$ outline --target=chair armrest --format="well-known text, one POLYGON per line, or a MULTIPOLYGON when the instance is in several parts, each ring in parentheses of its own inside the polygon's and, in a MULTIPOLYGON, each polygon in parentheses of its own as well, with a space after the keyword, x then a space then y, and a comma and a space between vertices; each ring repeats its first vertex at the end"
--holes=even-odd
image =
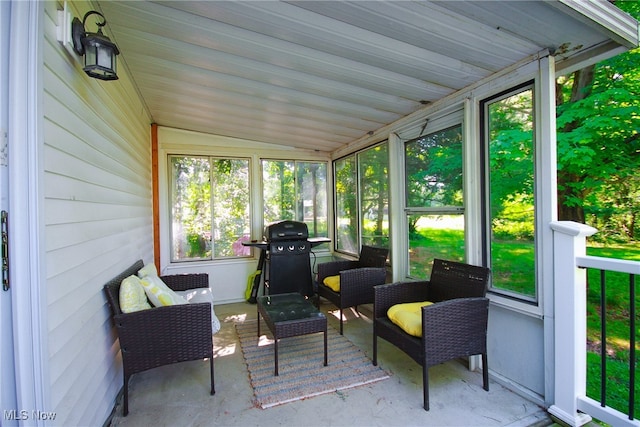
POLYGON ((384 284, 386 280, 386 268, 366 267, 360 268, 340 271, 340 292, 343 298, 347 299, 361 297, 363 294, 370 293, 369 301, 373 301, 373 287, 379 285, 384 284))
POLYGON ((428 299, 428 287, 429 281, 407 281, 405 282, 397 282, 376 286, 374 288, 374 318, 385 317, 388 310, 391 306, 401 303, 424 301, 428 299))
POLYGON ((334 261, 318 264, 318 276, 317 283, 323 283, 323 281, 326 277, 339 275, 341 271, 351 269, 357 267, 358 263, 357 261, 347 260, 337 260, 339 261, 334 261))
POLYGON ((160 276, 161 280, 170 288, 175 291, 182 291, 197 288, 205 288, 209 287, 208 273, 196 273, 194 274, 183 274, 160 276))
POLYGON ((422 308, 422 321, 423 343, 428 366, 432 366, 453 358, 462 357, 486 353, 486 343, 488 316, 489 299, 484 297, 473 297, 471 298, 461 298, 443 301, 422 308))
MULTIPOLYGON (((115 315, 114 319, 119 338, 123 356, 137 359, 142 358, 165 358, 167 353, 176 353, 176 349, 183 349, 188 352, 206 355, 212 353, 211 312, 211 307, 209 303, 196 303, 158 307, 131 313, 115 315)), ((182 356, 171 356, 171 358, 192 357, 194 354, 182 356)))

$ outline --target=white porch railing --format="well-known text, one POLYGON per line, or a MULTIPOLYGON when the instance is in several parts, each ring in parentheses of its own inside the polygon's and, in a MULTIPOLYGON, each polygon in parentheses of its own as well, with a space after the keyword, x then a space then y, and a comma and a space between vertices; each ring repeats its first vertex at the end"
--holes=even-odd
POLYGON ((554 404, 549 408, 549 413, 571 426, 581 426, 595 418, 608 424, 616 426, 640 426, 640 421, 636 419, 630 420, 627 415, 586 396, 586 374, 587 370, 586 351, 586 319, 586 294, 587 290, 586 277, 586 268, 640 275, 640 262, 627 261, 607 258, 586 256, 586 237, 594 234, 597 230, 587 225, 566 221, 555 221, 550 224, 554 234, 554 292, 555 320, 554 324, 555 366, 554 404))

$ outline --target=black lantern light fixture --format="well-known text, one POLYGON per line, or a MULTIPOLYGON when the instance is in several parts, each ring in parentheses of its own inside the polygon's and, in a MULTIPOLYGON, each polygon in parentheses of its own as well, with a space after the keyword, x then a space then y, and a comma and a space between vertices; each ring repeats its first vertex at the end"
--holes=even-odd
POLYGON ((116 67, 116 56, 120 53, 118 47, 106 36, 102 33, 102 28, 106 23, 106 19, 100 12, 94 11, 90 11, 85 14, 82 23, 78 18, 74 18, 72 22, 72 38, 74 51, 78 54, 84 56, 85 65, 83 69, 90 77, 96 78, 102 80, 117 80, 116 67), (97 33, 86 32, 85 28, 85 24, 88 17, 95 14, 102 18, 102 21, 95 22, 98 28, 97 33))

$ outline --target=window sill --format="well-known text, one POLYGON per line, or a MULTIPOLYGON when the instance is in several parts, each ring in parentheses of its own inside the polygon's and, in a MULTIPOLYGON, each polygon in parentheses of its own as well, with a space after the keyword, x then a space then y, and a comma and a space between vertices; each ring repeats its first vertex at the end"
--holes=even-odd
POLYGON ((490 300, 491 304, 512 311, 532 317, 542 319, 543 317, 542 307, 538 304, 521 301, 506 297, 493 293, 488 293, 487 296, 490 300))

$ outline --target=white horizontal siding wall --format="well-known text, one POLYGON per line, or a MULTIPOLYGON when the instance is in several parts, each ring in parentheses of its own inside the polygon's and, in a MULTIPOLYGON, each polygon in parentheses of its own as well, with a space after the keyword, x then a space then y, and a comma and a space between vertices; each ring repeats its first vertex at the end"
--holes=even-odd
MULTIPOLYGON (((102 287, 105 282, 140 258, 150 262, 153 257, 150 119, 124 67, 120 64, 118 81, 104 82, 89 78, 82 70, 82 59, 56 41, 57 1, 45 3, 45 27, 43 88, 44 116, 44 208, 42 214, 45 229, 47 317, 51 409, 57 413, 56 422, 60 425, 102 425, 110 414, 122 384, 121 361, 102 287)), ((81 19, 85 12, 93 8, 89 2, 69 2, 73 15, 81 19)))

